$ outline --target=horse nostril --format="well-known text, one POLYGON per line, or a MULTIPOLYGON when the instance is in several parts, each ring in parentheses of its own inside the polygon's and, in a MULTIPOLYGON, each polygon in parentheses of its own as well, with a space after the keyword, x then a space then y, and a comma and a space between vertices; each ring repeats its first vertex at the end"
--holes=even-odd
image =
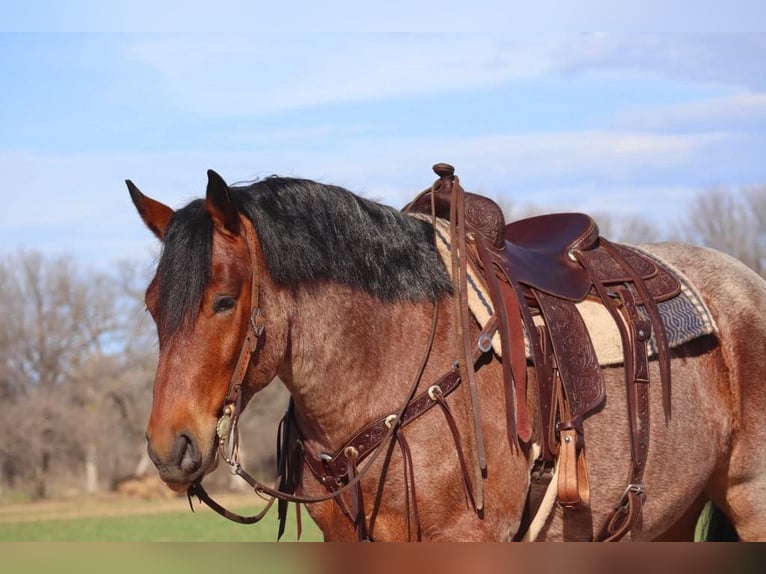
POLYGON ((201 459, 199 451, 191 437, 183 433, 181 433, 178 438, 179 447, 178 452, 179 467, 183 471, 190 474, 194 472, 200 467, 201 459))

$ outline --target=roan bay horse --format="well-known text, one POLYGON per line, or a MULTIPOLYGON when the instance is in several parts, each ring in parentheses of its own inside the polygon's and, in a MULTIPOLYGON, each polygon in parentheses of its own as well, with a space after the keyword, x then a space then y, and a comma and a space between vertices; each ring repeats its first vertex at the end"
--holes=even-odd
MULTIPOLYGON (((593 374, 604 387, 592 412, 575 413, 577 387, 567 387, 551 402, 540 377, 563 378, 566 364, 552 330, 547 336, 556 353, 534 348, 555 367, 538 369, 518 349, 535 339, 529 319, 499 354, 487 342, 497 330, 497 319, 484 326, 460 312, 467 263, 476 234, 467 221, 451 225, 453 278, 434 244, 434 221, 427 215, 417 217, 365 200, 341 188, 305 180, 274 177, 232 188, 210 170, 206 196, 176 211, 146 196, 128 181, 131 197, 143 221, 164 245, 156 273, 146 292, 146 304, 158 327, 159 361, 147 434, 149 452, 163 480, 174 490, 200 494, 202 478, 224 457, 238 471, 236 419, 249 400, 277 376, 290 389, 291 403, 283 430, 280 464, 282 499, 303 501, 328 540, 488 540, 691 539, 700 508, 709 500, 730 520, 742 540, 766 540, 766 306, 766 282, 735 259, 706 248, 670 243, 645 246, 646 251, 684 273, 711 313, 717 331, 664 351, 670 368, 662 374, 662 349, 647 362, 643 329, 619 331, 633 352, 631 378, 623 365, 605 366, 593 374), (555 470, 540 464, 545 451, 555 470), (575 491, 567 491, 566 478, 574 480, 575 491)), ((601 287, 600 294, 616 301, 613 308, 630 311, 633 290, 601 287)), ((516 325, 512 316, 525 298, 523 289, 505 310, 503 325, 516 325)), ((458 221, 471 206, 455 194, 449 217, 458 221)), ((440 183, 458 181, 442 168, 440 183)), ((435 186, 429 200, 437 212, 435 186)))

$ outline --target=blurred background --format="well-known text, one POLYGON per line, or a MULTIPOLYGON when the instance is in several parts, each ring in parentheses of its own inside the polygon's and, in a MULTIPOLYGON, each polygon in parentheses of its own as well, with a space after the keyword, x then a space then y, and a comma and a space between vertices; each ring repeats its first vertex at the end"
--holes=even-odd
MULTIPOLYGON (((684 240, 720 248, 766 276, 766 35, 760 34, 338 34, 277 34, 266 31, 251 35, 0 33, 0 406, 0 504, 114 494, 131 499, 161 499, 169 495, 145 455, 144 429, 148 416, 157 350, 153 325, 142 299, 160 247, 135 213, 123 181, 129 178, 145 193, 177 208, 204 192, 208 167, 233 184, 276 174, 309 178, 344 186, 368 198, 400 208, 433 180, 432 163, 453 163, 465 189, 495 197, 510 220, 541 212, 576 210, 594 214, 604 236, 622 241, 684 240)), ((265 478, 273 475, 275 432, 288 398, 277 381, 251 402, 242 422, 245 465, 265 478)), ((224 469, 210 480, 222 492, 238 488, 224 469)))

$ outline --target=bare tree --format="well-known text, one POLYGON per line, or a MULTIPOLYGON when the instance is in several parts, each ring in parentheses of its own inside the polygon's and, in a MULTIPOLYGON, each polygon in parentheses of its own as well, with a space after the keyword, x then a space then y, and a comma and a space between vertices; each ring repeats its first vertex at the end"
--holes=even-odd
POLYGON ((145 414, 137 405, 143 401, 152 376, 130 378, 137 371, 152 372, 145 368, 146 358, 129 364, 124 357, 124 337, 128 329, 121 309, 128 305, 115 279, 107 274, 82 269, 67 257, 45 259, 40 253, 23 251, 0 261, 0 315, 4 320, 0 325, 0 391, 4 398, 0 406, 0 465, 7 486, 30 485, 31 494, 39 497, 48 496, 51 484, 59 489, 71 484, 79 484, 87 470, 93 483, 93 465, 96 458, 106 464, 121 451, 121 435, 127 432, 141 437, 145 414))
POLYGON ((730 254, 749 266, 762 276, 766 276, 766 185, 749 189, 714 188, 705 191, 696 196, 691 203, 682 228, 683 239, 706 245, 730 254))
POLYGON ((766 185, 762 185, 753 187, 745 191, 745 199, 750 209, 753 227, 755 249, 754 258, 756 261, 753 268, 762 276, 766 278, 766 185))
POLYGON ((620 216, 612 212, 597 212, 592 214, 598 225, 601 236, 613 241, 635 244, 654 242, 663 239, 663 235, 659 227, 641 215, 635 214, 620 216))

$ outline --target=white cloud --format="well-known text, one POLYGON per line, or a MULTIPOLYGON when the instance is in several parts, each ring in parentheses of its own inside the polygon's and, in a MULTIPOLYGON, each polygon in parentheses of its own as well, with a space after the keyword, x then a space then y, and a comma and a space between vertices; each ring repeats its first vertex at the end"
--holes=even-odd
MULTIPOLYGON (((490 191, 505 182, 534 182, 538 185, 564 178, 606 180, 622 180, 639 176, 643 170, 680 168, 693 165, 696 158, 713 147, 733 142, 737 136, 723 132, 694 134, 662 134, 635 132, 614 132, 588 130, 547 133, 534 133, 458 138, 418 138, 398 140, 367 142, 364 147, 355 146, 356 157, 363 165, 376 164, 380 166, 397 165, 401 167, 394 173, 405 173, 409 180, 413 168, 423 173, 422 166, 441 161, 454 162, 467 185, 480 185, 490 191)), ((379 175, 372 173, 376 180, 389 174, 378 171, 379 175)), ((342 169, 342 164, 336 164, 335 169, 342 169)), ((340 153, 337 162, 345 156, 340 153)))
MULTIPOLYGON (((114 62, 114 82, 108 86, 132 101, 130 106, 110 105, 107 112, 136 125, 117 145, 105 137, 94 142, 57 138, 40 142, 41 149, 108 146, 128 151, 93 153, 31 153, 12 150, 13 137, 1 142, 0 171, 3 175, 3 208, 0 212, 0 249, 14 248, 17 244, 65 249, 96 259, 109 260, 127 253, 143 254, 154 241, 136 216, 122 180, 129 177, 145 192, 175 207, 204 192, 206 168, 216 169, 231 183, 278 173, 332 182, 398 207, 434 180, 429 166, 438 161, 453 162, 466 188, 493 194, 531 190, 553 204, 586 196, 594 207, 619 196, 621 204, 644 210, 659 196, 678 201, 690 184, 753 183, 764 174, 759 154, 763 147, 762 125, 752 128, 752 122, 766 119, 766 74, 765 36, 602 35, 562 36, 440 34, 436 35, 280 34, 260 31, 244 36, 131 36, 112 38, 105 52, 111 59, 115 42, 126 49, 121 55, 132 63, 114 62), (496 123, 464 121, 452 132, 449 114, 465 114, 472 108, 456 98, 443 107, 446 117, 436 116, 440 95, 472 95, 500 85, 507 94, 518 84, 531 98, 553 76, 557 89, 566 75, 617 74, 610 86, 619 86, 623 77, 649 91, 657 82, 641 82, 646 76, 669 80, 672 96, 706 93, 722 96, 657 107, 633 107, 615 118, 616 126, 607 130, 599 117, 563 124, 590 127, 586 129, 543 132, 560 120, 537 116, 496 123), (407 105, 357 107, 338 105, 388 101, 407 102, 431 96, 436 108, 415 137, 407 130, 409 117, 391 117, 398 110, 407 114, 407 105), (331 105, 301 126, 302 114, 285 112, 331 105), (131 152, 142 145, 166 146, 168 153, 131 152), (153 115, 169 108, 179 111, 167 119, 153 115), (666 185, 651 179, 653 172, 668 176, 666 185)), ((90 122, 109 135, 111 124, 87 116, 88 109, 72 108, 72 122, 90 122)), ((567 109, 565 88, 552 108, 545 102, 531 114, 567 109)), ((645 94, 627 94, 621 101, 654 101, 645 94)), ((578 82, 580 92, 591 88, 598 99, 598 83, 578 82)), ((48 125, 37 130, 44 139, 48 125)))
POLYGON ((168 96, 193 113, 204 115, 259 115, 326 104, 387 100, 437 93, 465 92, 515 79, 540 75, 548 66, 545 55, 549 41, 506 42, 486 36, 458 34, 442 35, 403 35, 375 34, 328 35, 314 34, 296 37, 268 35, 243 38, 220 36, 176 37, 136 41, 128 49, 128 55, 154 71, 168 96))
POLYGON ((724 34, 720 33, 690 34, 629 34, 595 33, 565 39, 553 55, 556 69, 566 73, 587 73, 591 72, 626 73, 652 75, 675 81, 739 87, 761 90, 766 88, 766 34, 724 34))
MULTIPOLYGON (((209 151, 156 153, 0 153, 0 169, 9 188, 20 192, 6 194, 0 224, 5 230, 21 226, 86 219, 108 211, 111 215, 126 207, 132 208, 122 180, 131 179, 146 192, 176 206, 204 192, 206 168, 216 169, 231 183, 275 174, 300 176, 348 185, 355 189, 369 188, 370 181, 392 190, 400 182, 416 181, 426 185, 431 176, 430 166, 438 161, 454 162, 461 172, 487 184, 498 179, 533 180, 579 177, 622 178, 644 169, 686 165, 712 146, 736 143, 738 135, 725 132, 697 133, 656 133, 629 131, 584 130, 560 132, 535 132, 494 136, 440 137, 351 137, 335 142, 331 148, 321 138, 314 145, 293 149, 289 140, 255 154, 248 152, 209 151), (34 190, 33 197, 23 190, 34 190)), ((370 191, 381 196, 381 187, 370 191)), ((269 133, 263 132, 262 137, 268 141, 269 133)), ((300 131, 290 135, 300 139, 300 131)))
POLYGON ((545 210, 574 210, 590 213, 613 213, 620 216, 650 216, 659 223, 665 223, 678 216, 678 208, 683 206, 700 191, 698 187, 669 184, 651 184, 637 185, 623 184, 601 185, 586 182, 573 185, 565 185, 536 189, 529 203, 545 210), (646 207, 653 204, 659 207, 655 210, 650 210, 646 207))
POLYGON ((766 121, 766 93, 744 92, 724 97, 700 100, 664 106, 627 108, 619 115, 618 124, 625 126, 632 126, 639 129, 673 129, 678 127, 701 129, 710 129, 711 126, 726 125, 731 129, 736 125, 747 124, 766 121))
POLYGON ((258 116, 324 105, 396 100, 427 95, 463 93, 520 80, 575 74, 625 74, 656 77, 671 81, 754 89, 766 89, 766 34, 650 34, 523 35, 460 34, 276 34, 268 32, 246 36, 220 35, 130 37, 125 56, 152 72, 155 85, 170 102, 195 115, 205 117, 258 116))

